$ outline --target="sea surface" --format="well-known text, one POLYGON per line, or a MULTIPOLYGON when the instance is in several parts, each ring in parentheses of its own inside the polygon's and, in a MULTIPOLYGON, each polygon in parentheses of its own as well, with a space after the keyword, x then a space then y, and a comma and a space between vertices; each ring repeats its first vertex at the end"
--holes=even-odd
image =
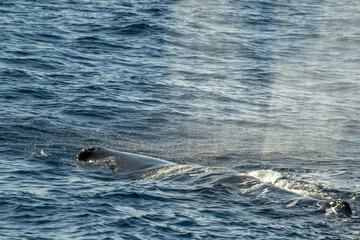
POLYGON ((241 1, 159 0, 142 1, 132 0, 76 0, 0 0, 0 239, 323 239, 360 239, 360 0, 245 0, 241 1), (179 164, 176 169, 161 169, 138 179, 129 178, 95 164, 81 164, 76 161, 76 154, 86 146, 98 146, 160 158, 179 164), (318 204, 340 199, 349 202, 353 216, 341 216, 323 208, 318 204))

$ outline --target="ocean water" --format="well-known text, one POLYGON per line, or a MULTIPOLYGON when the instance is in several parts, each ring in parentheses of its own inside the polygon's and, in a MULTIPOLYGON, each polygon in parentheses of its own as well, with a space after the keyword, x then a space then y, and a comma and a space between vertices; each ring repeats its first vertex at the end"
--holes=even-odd
POLYGON ((63 0, 51 1, 1 0, 0 8, 0 239, 360 239, 360 87, 360 2, 355 0, 340 1, 330 0, 289 0, 199 1, 191 0, 171 1, 63 0), (161 169, 138 179, 127 178, 120 174, 93 164, 84 165, 76 162, 76 153, 90 144, 164 159, 179 164, 172 169, 161 169), (347 200, 353 211, 352 217, 339 216, 320 205, 338 199, 347 200))

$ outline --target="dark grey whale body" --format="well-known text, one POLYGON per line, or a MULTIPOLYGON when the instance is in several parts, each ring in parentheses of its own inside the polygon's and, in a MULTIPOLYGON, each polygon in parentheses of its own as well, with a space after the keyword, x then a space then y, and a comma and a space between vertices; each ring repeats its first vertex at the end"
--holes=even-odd
MULTIPOLYGON (((156 173, 158 169, 169 169, 178 167, 179 168, 186 168, 185 165, 180 165, 164 160, 160 159, 137 154, 117 151, 102 147, 89 147, 81 150, 77 155, 77 161, 85 163, 93 163, 102 162, 109 166, 109 169, 115 172, 126 173, 140 173, 145 174, 142 176, 153 176, 153 173, 156 173)), ((321 203, 322 209, 326 208, 327 212, 331 211, 337 215, 347 217, 352 215, 352 211, 348 202, 340 200, 335 201, 321 203)), ((236 174, 235 178, 239 180, 244 177, 239 177, 237 172, 230 169, 213 167, 212 171, 220 170, 224 174, 231 172, 231 174, 236 174)), ((246 182, 252 182, 255 184, 261 180, 252 177, 247 177, 246 182)), ((191 167, 201 169, 203 166, 195 165, 187 165, 191 167)), ((175 174, 176 174, 176 171, 168 171, 175 174)), ((216 182, 219 183, 224 180, 221 180, 216 182)), ((236 185, 240 182, 235 181, 236 185)))
POLYGON ((116 151, 102 147, 90 147, 81 150, 77 155, 77 161, 84 162, 93 162, 104 161, 112 164, 114 171, 128 173, 137 172, 145 170, 151 170, 155 168, 159 168, 167 166, 175 165, 176 164, 164 160, 137 154, 130 153, 124 152, 116 151))

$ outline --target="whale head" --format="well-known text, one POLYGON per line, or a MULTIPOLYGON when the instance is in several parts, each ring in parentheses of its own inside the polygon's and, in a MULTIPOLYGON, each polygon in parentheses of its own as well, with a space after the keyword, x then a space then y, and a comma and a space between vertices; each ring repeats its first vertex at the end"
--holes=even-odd
POLYGON ((80 162, 95 162, 103 159, 110 156, 111 155, 109 151, 106 151, 106 149, 102 147, 100 147, 90 146, 90 147, 82 149, 77 155, 76 160, 80 162))

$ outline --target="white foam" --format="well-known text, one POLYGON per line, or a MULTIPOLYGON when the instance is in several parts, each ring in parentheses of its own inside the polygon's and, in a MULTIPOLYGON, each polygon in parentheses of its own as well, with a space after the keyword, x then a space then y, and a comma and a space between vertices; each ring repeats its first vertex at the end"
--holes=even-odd
POLYGON ((271 170, 259 170, 255 171, 252 171, 247 174, 258 179, 262 181, 262 182, 274 184, 281 178, 282 178, 282 174, 279 172, 271 170))
POLYGON ((285 176, 281 173, 273 170, 258 170, 247 173, 249 175, 256 178, 265 183, 273 184, 278 187, 295 193, 304 196, 319 199, 331 199, 331 196, 327 196, 326 192, 324 192, 324 189, 330 189, 323 184, 294 179, 290 179, 285 176))

